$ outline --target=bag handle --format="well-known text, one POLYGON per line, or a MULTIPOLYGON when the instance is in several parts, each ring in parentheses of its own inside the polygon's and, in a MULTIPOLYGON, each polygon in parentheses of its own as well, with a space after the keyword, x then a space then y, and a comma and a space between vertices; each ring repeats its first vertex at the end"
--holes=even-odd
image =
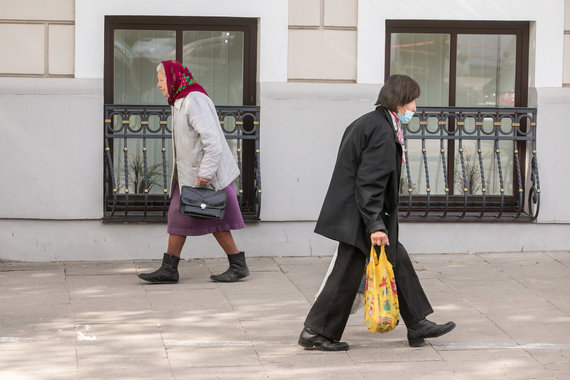
POLYGON ((385 246, 383 245, 381 246, 371 245, 370 260, 376 263, 378 261, 379 261, 381 255, 384 254, 385 256, 385 246), (380 247, 380 252, 378 253, 376 248, 379 247, 380 247))
POLYGON ((199 189, 207 189, 211 187, 214 191, 219 191, 212 185, 211 181, 210 184, 206 186, 191 186, 192 188, 199 189))
POLYGON ((380 246, 376 245, 372 245, 371 248, 371 256, 373 252, 376 253, 376 257, 379 259, 382 254, 385 254, 385 246, 383 245, 380 246), (378 251, 378 246, 380 249, 379 253, 378 251))

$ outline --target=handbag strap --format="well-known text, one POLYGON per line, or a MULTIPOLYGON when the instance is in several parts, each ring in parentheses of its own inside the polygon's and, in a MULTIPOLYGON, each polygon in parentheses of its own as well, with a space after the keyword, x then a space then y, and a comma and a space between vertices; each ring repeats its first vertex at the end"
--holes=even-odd
POLYGON ((210 188, 214 190, 215 191, 220 191, 216 189, 211 183, 210 181, 210 184, 206 186, 190 186, 193 188, 207 188, 205 189, 212 187, 210 188))

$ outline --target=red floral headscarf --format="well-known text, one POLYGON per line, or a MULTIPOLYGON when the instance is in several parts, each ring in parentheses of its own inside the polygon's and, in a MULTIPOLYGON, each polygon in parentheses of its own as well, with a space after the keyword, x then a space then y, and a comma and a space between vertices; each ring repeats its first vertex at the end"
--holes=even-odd
POLYGON ((194 91, 198 91, 208 95, 204 89, 193 77, 190 71, 178 61, 172 60, 162 61, 163 67, 164 65, 167 85, 169 95, 168 100, 169 105, 174 105, 175 100, 182 98, 194 91))

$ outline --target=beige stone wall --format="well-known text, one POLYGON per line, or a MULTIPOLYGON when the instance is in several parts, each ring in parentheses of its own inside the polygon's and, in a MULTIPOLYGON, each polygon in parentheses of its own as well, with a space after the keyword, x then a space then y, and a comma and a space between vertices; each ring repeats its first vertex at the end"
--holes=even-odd
POLYGON ((75 11, 74 0, 24 0, 13 1, 1 0, 0 25, 0 76, 37 77, 72 77, 74 73, 74 38, 75 26, 74 15, 75 11))
POLYGON ((564 0, 564 61, 563 74, 562 85, 565 87, 570 87, 570 0, 564 0))
POLYGON ((289 0, 289 31, 288 54, 288 81, 349 82, 356 82, 357 70, 357 0, 289 0))

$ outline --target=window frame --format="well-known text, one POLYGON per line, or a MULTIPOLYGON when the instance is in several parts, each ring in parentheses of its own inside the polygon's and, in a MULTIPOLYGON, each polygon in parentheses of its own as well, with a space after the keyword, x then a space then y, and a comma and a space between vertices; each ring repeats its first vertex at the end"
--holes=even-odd
POLYGON ((114 90, 114 44, 114 29, 153 30, 168 30, 176 32, 176 60, 182 63, 183 40, 182 33, 189 30, 196 31, 216 31, 223 30, 244 32, 244 39, 243 106, 256 105, 257 101, 256 89, 257 71, 257 29, 258 19, 252 18, 230 18, 208 17, 176 16, 105 16, 104 67, 104 104, 113 104, 114 90))
POLYGON ((390 74, 391 34, 396 33, 450 34, 450 62, 449 107, 455 106, 456 70, 457 34, 508 34, 517 36, 516 55, 515 88, 515 107, 528 107, 528 69, 529 47, 529 22, 523 21, 476 21, 422 20, 418 21, 410 20, 386 20, 385 68, 384 79, 388 78, 390 74))
MULTIPOLYGON (((243 89, 243 106, 255 106, 257 102, 257 61, 258 27, 259 19, 253 18, 217 17, 170 16, 105 16, 104 37, 104 104, 114 105, 114 30, 119 29, 146 30, 164 30, 176 32, 176 60, 182 63, 183 51, 183 31, 235 31, 244 33, 243 89)), ((254 140, 244 140, 242 144, 242 155, 243 163, 241 177, 242 175, 243 196, 247 204, 252 205, 256 203, 255 177, 256 147, 254 140)), ((256 127, 252 123, 244 122, 244 130, 252 130, 256 127)), ((160 202, 161 196, 150 196, 160 202)), ((248 209, 241 212, 248 212, 248 209)))
MULTIPOLYGON (((457 52, 457 35, 464 34, 473 34, 516 35, 515 92, 515 100, 514 107, 528 107, 528 97, 529 44, 529 35, 530 23, 526 21, 465 21, 443 20, 386 20, 385 57, 384 76, 385 80, 390 76, 391 62, 391 38, 393 33, 440 34, 450 34, 449 94, 448 107, 456 107, 456 74, 457 52)), ((448 146, 447 167, 448 182, 452 184, 455 171, 454 160, 456 148, 452 140, 448 146)), ((527 146, 523 142, 519 142, 514 148, 520 150, 519 161, 521 170, 523 188, 525 183, 527 146)), ((508 201, 516 202, 516 195, 519 190, 515 170, 513 170, 513 183, 512 196, 505 197, 508 201)), ((451 130, 455 129, 455 119, 451 116, 449 121, 451 130)), ((481 199, 480 195, 471 195, 471 199, 476 202, 481 199)), ((526 121, 521 124, 521 130, 526 131, 526 121)), ((454 196, 454 186, 450 186, 450 196, 454 196)), ((426 199, 425 195, 415 195, 419 199, 426 199)), ((499 196, 487 196, 491 199, 499 196)), ((441 196, 433 196, 434 200, 441 196)))

